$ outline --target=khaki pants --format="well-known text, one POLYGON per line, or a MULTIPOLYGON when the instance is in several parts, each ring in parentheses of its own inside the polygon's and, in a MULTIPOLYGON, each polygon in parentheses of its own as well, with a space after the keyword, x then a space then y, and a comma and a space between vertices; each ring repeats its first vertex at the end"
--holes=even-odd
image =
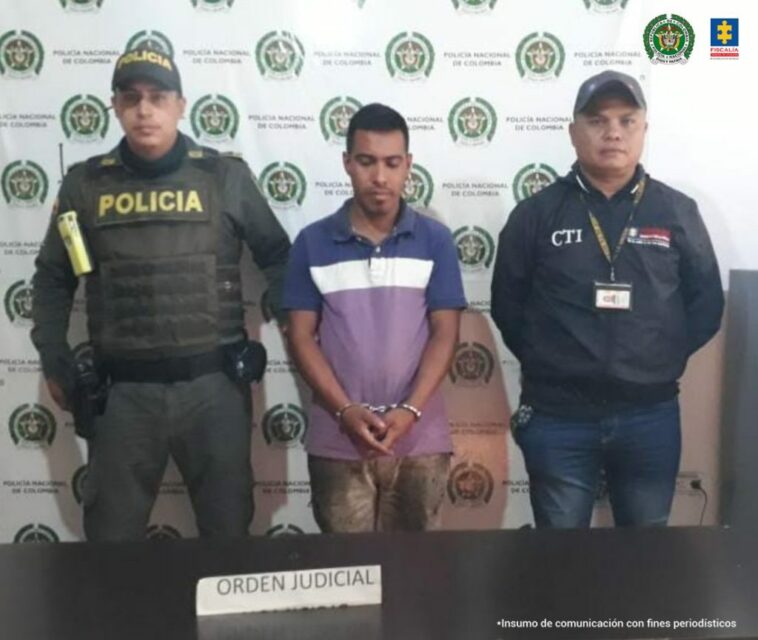
POLYGON ((439 528, 439 512, 444 496, 450 461, 449 453, 414 457, 380 457, 364 460, 351 461, 309 456, 308 461, 311 483, 313 512, 317 523, 323 532, 418 531, 439 528))

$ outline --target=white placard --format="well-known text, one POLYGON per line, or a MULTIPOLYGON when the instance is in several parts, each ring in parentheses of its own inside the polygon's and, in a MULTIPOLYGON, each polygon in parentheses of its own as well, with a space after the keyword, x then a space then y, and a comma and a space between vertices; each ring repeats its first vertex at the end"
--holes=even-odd
POLYGON ((368 605, 381 604, 382 599, 381 578, 381 566, 371 565, 278 572, 202 578, 198 583, 196 593, 196 614, 201 616, 328 607, 368 605))

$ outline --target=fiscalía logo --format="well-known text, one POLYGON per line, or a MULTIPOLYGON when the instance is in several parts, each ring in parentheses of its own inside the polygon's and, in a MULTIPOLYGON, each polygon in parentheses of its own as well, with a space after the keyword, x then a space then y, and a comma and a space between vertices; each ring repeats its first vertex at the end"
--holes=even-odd
POLYGON ((533 163, 525 166, 517 173, 513 183, 513 190, 515 201, 518 203, 534 195, 554 182, 558 177, 557 173, 553 168, 548 165, 540 163, 533 163))
POLYGON ((458 344, 449 374, 452 382, 460 386, 471 387, 485 386, 491 379, 494 369, 494 357, 488 348, 478 342, 464 342, 458 344))
POLYGON ((72 477, 71 486, 74 497, 77 504, 81 505, 83 500, 85 483, 86 483, 87 473, 87 465, 81 465, 75 472, 72 477))
POLYGON ((676 63, 686 63, 691 55, 694 46, 695 34, 693 29, 689 22, 682 17, 675 14, 663 14, 651 20, 646 27, 643 34, 643 41, 646 52, 653 63, 671 64, 676 63))
POLYGON ((461 144, 470 145, 486 144, 491 141, 495 133, 497 125, 497 115, 491 104, 482 98, 477 97, 463 98, 455 104, 450 111, 448 118, 449 131, 454 141, 461 144))
POLYGON ((137 49, 148 49, 162 53, 173 59, 174 51, 173 46, 169 38, 161 32, 156 30, 143 30, 134 34, 128 41, 125 47, 125 51, 131 51, 137 49))
POLYGON ((472 13, 479 13, 492 10, 497 2, 497 0, 452 0, 454 7, 461 12, 472 13))
POLYGON ((73 141, 87 143, 102 140, 107 133, 109 122, 109 117, 104 103, 95 96, 82 94, 74 96, 65 102, 61 112, 61 123, 66 137, 73 141))
POLYGON ((191 124, 196 137, 212 143, 218 143, 230 141, 235 137, 239 123, 239 116, 236 107, 229 99, 222 95, 207 94, 195 102, 191 110, 191 124))
POLYGON ((711 18, 711 48, 710 55, 711 59, 739 59, 739 18, 711 18))
POLYGON ((349 123, 352 117, 361 107, 361 103, 351 97, 335 97, 327 102, 323 107, 320 114, 320 124, 323 136, 329 142, 337 144, 344 144, 347 134, 349 123))
POLYGON ((16 446, 27 448, 45 448, 51 445, 55 437, 56 431, 56 424, 53 414, 45 407, 39 404, 23 404, 13 411, 9 419, 9 427, 11 438, 16 446))
POLYGON ((279 524, 271 527, 264 533, 268 537, 274 537, 290 535, 301 535, 305 533, 303 529, 295 525, 287 523, 289 524, 279 524))
POLYGON ((306 180, 304 174, 297 166, 288 162, 274 162, 264 168, 260 176, 259 181, 266 196, 272 206, 283 208, 289 208, 302 205, 306 192, 306 180))
POLYGON ((227 10, 231 8, 235 0, 191 0, 194 8, 209 11, 218 11, 227 10))
POLYGON ((146 531, 146 539, 153 540, 172 540, 181 539, 182 537, 181 533, 175 528, 169 525, 151 524, 146 531))
POLYGON ((256 46, 256 58, 258 69, 264 78, 289 80, 300 75, 304 64, 305 50, 300 40, 292 33, 285 31, 272 31, 261 37, 256 46))
POLYGON ((546 80, 558 77, 562 70, 565 58, 565 52, 560 40, 552 34, 545 32, 534 32, 523 38, 516 50, 516 62, 520 76, 535 80, 546 80))
POLYGON ((262 420, 264 437, 268 445, 290 447, 302 444, 307 428, 307 418, 301 408, 293 404, 277 404, 269 409, 264 415, 262 420))
POLYGON ((585 7, 597 13, 609 13, 622 10, 626 7, 628 0, 584 0, 585 7))
POLYGON ((62 6, 65 10, 74 12, 79 11, 97 11, 103 3, 103 0, 60 0, 62 6))
POLYGON ((458 464, 451 469, 449 476, 447 488, 450 501, 454 506, 463 507, 479 507, 488 503, 491 499, 494 487, 494 482, 491 472, 482 464, 465 461, 458 464))
POLYGON ((25 327, 31 325, 32 317, 33 292, 31 283, 25 280, 19 280, 11 285, 6 292, 4 299, 6 314, 13 325, 25 327))
POLYGON ((13 540, 15 544, 38 543, 55 543, 59 542, 59 537, 53 529, 43 524, 33 523, 35 524, 28 524, 21 528, 15 535, 13 540))
POLYGON ((15 78, 27 78, 39 75, 43 64, 44 52, 42 45, 35 35, 27 31, 8 31, 0 37, 0 74, 15 78))
POLYGON ((422 34, 415 32, 402 32, 395 36, 386 47, 385 60, 391 77, 404 80, 417 80, 427 78, 431 73, 434 63, 434 50, 430 41, 422 34))
POLYGON ((461 267, 466 271, 477 271, 489 268, 493 260, 495 251, 495 244, 490 234, 483 228, 476 226, 465 226, 456 230, 453 234, 461 267))
POLYGON ((411 168, 405 183, 402 195, 406 202, 412 206, 421 207, 428 207, 432 198, 434 191, 434 187, 433 180, 430 173, 421 165, 414 163, 411 168))
POLYGON ((10 206, 21 207, 35 207, 43 204, 48 192, 48 179, 43 169, 37 164, 31 161, 18 160, 7 165, 2 174, 2 190, 5 200, 10 206))

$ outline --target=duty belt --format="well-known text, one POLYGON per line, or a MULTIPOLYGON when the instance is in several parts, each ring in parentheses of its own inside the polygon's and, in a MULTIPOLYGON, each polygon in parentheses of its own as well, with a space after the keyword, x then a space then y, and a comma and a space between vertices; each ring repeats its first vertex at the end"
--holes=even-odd
POLYGON ((223 351, 218 349, 213 351, 192 356, 169 358, 158 360, 138 360, 110 359, 103 362, 103 369, 113 382, 132 382, 167 383, 191 380, 206 374, 222 371, 224 359, 223 351))

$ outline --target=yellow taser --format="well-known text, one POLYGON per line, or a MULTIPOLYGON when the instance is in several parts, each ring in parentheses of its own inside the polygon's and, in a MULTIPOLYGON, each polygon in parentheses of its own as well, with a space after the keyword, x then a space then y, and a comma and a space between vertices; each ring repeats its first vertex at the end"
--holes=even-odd
POLYGON ((74 273, 79 276, 89 273, 93 271, 92 263, 81 232, 79 225, 76 211, 72 210, 63 213, 58 216, 58 229, 68 253, 74 273))

